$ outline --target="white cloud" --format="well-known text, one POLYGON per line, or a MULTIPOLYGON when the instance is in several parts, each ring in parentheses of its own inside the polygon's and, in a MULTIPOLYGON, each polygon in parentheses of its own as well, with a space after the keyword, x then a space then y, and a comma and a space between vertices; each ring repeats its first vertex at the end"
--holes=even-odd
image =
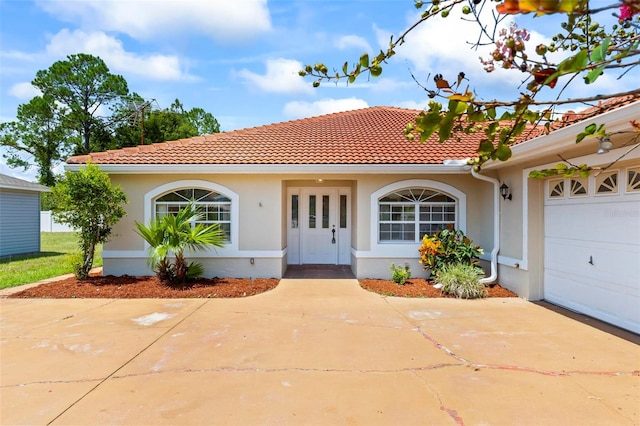
POLYGON ((141 0, 133 1, 111 0, 78 0, 74 1, 62 0, 39 0, 38 3, 44 10, 60 19, 79 25, 86 29, 121 32, 137 39, 168 38, 181 33, 204 34, 220 42, 233 43, 257 36, 271 30, 271 22, 266 0, 244 0, 240 1, 218 0, 175 0, 155 1, 141 0))
POLYGON ((334 99, 328 98, 313 102, 292 101, 286 104, 283 110, 283 114, 289 118, 301 118, 327 114, 365 108, 369 106, 367 102, 361 99, 356 98, 334 99))
POLYGON ((36 96, 39 96, 43 93, 29 82, 23 82, 15 84, 9 89, 8 94, 18 99, 23 100, 29 100, 36 96))
POLYGON ((403 108, 418 110, 422 110, 427 108, 428 106, 429 101, 428 99, 420 102, 412 101, 403 101, 395 103, 398 107, 403 108))
MULTIPOLYGON (((489 74, 485 72, 479 60, 480 56, 488 58, 493 48, 485 45, 477 50, 471 48, 470 42, 475 42, 479 33, 479 28, 476 22, 471 22, 461 19, 461 14, 452 12, 447 19, 438 18, 432 19, 427 23, 420 25, 406 36, 406 42, 400 47, 396 49, 395 61, 408 61, 412 72, 422 84, 433 85, 432 77, 436 74, 443 74, 452 84, 459 72, 464 72, 470 80, 470 90, 493 84, 503 86, 517 87, 524 75, 517 72, 499 69, 489 74)), ((374 27, 380 47, 387 48, 391 33, 385 30, 374 27)), ((407 24, 412 24, 418 19, 418 15, 411 14, 407 20, 407 24)), ((513 18, 507 17, 501 25, 507 26, 513 18)), ((536 46, 531 41, 532 50, 536 46)))
POLYGON ((72 32, 67 29, 63 29, 52 37, 46 48, 47 54, 56 57, 65 57, 70 54, 74 54, 79 52, 88 53, 103 59, 112 72, 139 75, 155 80, 168 80, 173 81, 193 78, 182 71, 183 66, 178 57, 163 55, 138 55, 125 51, 121 41, 102 32, 94 32, 88 33, 81 30, 76 30, 72 32))
POLYGON ((335 46, 340 50, 344 50, 353 48, 362 50, 362 53, 366 52, 368 53, 372 52, 372 49, 368 42, 362 37, 354 35, 347 35, 338 38, 335 42, 335 46))
POLYGON ((304 67, 299 61, 280 58, 266 61, 266 73, 263 75, 252 72, 246 69, 242 69, 236 74, 240 77, 248 84, 266 92, 284 94, 313 93, 313 88, 311 82, 300 77, 298 73, 304 67))
MULTIPOLYGON (((418 89, 418 86, 412 81, 400 81, 396 79, 371 77, 368 82, 366 80, 366 76, 361 77, 362 81, 351 84, 347 86, 341 84, 332 87, 346 87, 357 89, 369 89, 373 92, 380 93, 385 93, 394 92, 403 89, 410 88, 414 88, 418 89)), ((325 84, 328 89, 332 85, 325 84)))

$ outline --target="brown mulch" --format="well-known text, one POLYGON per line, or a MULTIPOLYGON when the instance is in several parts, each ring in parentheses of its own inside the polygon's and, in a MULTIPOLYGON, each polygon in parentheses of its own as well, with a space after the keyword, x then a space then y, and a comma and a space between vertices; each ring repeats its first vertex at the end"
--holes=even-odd
MULTIPOLYGON (((361 279, 359 281, 362 288, 380 294, 389 296, 410 297, 438 298, 443 297, 454 297, 443 293, 440 289, 434 288, 433 282, 423 279, 408 279, 404 285, 400 285, 388 280, 368 279, 361 279)), ((516 294, 502 287, 498 284, 487 286, 488 298, 506 297, 518 297, 516 294)))
POLYGON ((8 296, 10 298, 111 298, 119 299, 134 298, 233 298, 251 296, 271 290, 279 284, 279 279, 264 279, 260 278, 250 279, 221 278, 205 279, 200 279, 189 282, 186 286, 175 288, 163 284, 154 276, 91 276, 86 280, 79 280, 72 278, 51 282, 18 292, 8 296))
MULTIPOLYGON (((13 298, 112 298, 116 299, 139 298, 234 298, 251 296, 271 290, 278 285, 279 279, 272 278, 268 279, 257 278, 253 279, 225 278, 201 279, 190 282, 185 286, 178 288, 169 287, 163 284, 154 276, 106 276, 94 275, 85 280, 79 280, 72 278, 51 282, 17 292, 6 297, 13 298)), ((410 279, 402 286, 387 280, 373 279, 362 279, 358 281, 362 288, 384 295, 407 297, 424 297, 428 298, 449 297, 433 287, 433 283, 424 279, 410 279)), ((488 297, 517 297, 516 294, 496 284, 488 288, 488 297)))

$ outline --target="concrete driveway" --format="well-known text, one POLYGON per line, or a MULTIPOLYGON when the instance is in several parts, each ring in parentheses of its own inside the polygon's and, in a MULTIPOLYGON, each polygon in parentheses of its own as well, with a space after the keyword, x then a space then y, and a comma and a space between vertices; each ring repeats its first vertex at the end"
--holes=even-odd
POLYGON ((614 334, 519 298, 464 301, 449 299, 406 299, 380 296, 361 289, 355 280, 287 280, 270 292, 244 299, 44 300, 0 299, 0 424, 139 424, 325 425, 330 424, 369 425, 499 425, 516 424, 631 425, 640 423, 640 352, 637 335, 621 332, 614 334))

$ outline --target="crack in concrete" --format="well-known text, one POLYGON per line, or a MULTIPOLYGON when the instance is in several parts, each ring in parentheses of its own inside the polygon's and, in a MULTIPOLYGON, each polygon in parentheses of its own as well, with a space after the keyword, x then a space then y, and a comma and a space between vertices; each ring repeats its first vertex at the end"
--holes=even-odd
POLYGON ((413 372, 416 378, 423 382, 424 385, 438 401, 440 410, 446 412, 459 426, 464 426, 464 422, 461 416, 459 416, 456 410, 449 408, 445 407, 441 397, 438 391, 427 381, 426 377, 418 375, 416 371, 413 372))
POLYGON ((121 370, 157 342, 168 334, 203 307, 211 300, 207 299, 197 306, 192 311, 185 315, 182 319, 159 335, 159 336, 143 348, 137 353, 117 368, 98 383, 63 410, 47 423, 48 426, 53 423, 73 407, 94 391, 109 379, 117 374, 117 372, 121 370))
POLYGON ((455 409, 446 408, 445 406, 440 406, 440 410, 441 410, 447 413, 455 422, 457 424, 461 426, 464 426, 464 422, 462 418, 463 417, 460 417, 455 409))
POLYGON ((29 386, 36 385, 59 384, 71 384, 88 383, 100 381, 104 381, 104 376, 99 378, 78 379, 70 380, 56 380, 36 381, 24 383, 5 385, 1 385, 0 389, 4 389, 24 387, 29 386))
POLYGON ((292 372, 325 373, 344 373, 367 374, 392 374, 406 372, 428 371, 452 367, 461 367, 461 364, 436 364, 430 366, 410 367, 395 369, 345 369, 323 368, 293 367, 271 368, 247 367, 220 366, 222 367, 196 369, 192 368, 178 368, 167 370, 126 374, 124 375, 113 375, 112 378, 117 379, 135 377, 156 376, 154 375, 177 373, 216 373, 220 372, 229 373, 269 373, 292 372))
POLYGON ((431 366, 409 367, 398 369, 346 369, 314 368, 293 367, 273 368, 240 367, 226 366, 211 368, 198 369, 188 368, 180 368, 165 370, 125 374, 122 375, 112 374, 106 377, 86 379, 37 381, 17 384, 5 385, 0 386, 0 388, 13 388, 45 384, 76 384, 81 383, 102 382, 109 378, 114 379, 120 379, 136 377, 156 376, 161 374, 180 373, 215 373, 219 372, 238 373, 245 373, 243 372, 255 373, 303 372, 340 373, 374 374, 372 373, 390 374, 408 372, 430 371, 450 367, 459 367, 464 366, 461 364, 436 364, 431 366))
POLYGON ((487 364, 474 362, 459 355, 439 342, 427 333, 419 324, 388 302, 385 297, 385 302, 391 308, 413 325, 415 330, 419 333, 435 347, 443 351, 449 356, 465 364, 470 367, 477 369, 488 369, 525 372, 556 377, 585 375, 586 376, 608 376, 612 377, 619 376, 640 376, 640 370, 626 371, 550 371, 538 369, 530 367, 513 365, 487 364))

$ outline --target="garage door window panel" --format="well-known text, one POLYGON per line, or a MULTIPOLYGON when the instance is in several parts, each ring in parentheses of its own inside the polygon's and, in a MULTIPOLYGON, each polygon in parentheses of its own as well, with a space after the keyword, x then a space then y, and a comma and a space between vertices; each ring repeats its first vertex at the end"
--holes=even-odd
POLYGON ((575 178, 570 180, 570 197, 574 198, 575 197, 585 197, 589 195, 588 192, 589 183, 588 178, 575 178))
POLYGON ((549 182, 549 198, 557 199, 558 198, 564 198, 565 194, 564 189, 564 180, 552 180, 550 181, 549 182))
POLYGON ((640 193, 640 167, 636 167, 627 169, 627 182, 626 193, 640 193))
POLYGON ((618 193, 618 171, 611 171, 609 172, 604 172, 595 177, 596 195, 612 195, 618 193))

